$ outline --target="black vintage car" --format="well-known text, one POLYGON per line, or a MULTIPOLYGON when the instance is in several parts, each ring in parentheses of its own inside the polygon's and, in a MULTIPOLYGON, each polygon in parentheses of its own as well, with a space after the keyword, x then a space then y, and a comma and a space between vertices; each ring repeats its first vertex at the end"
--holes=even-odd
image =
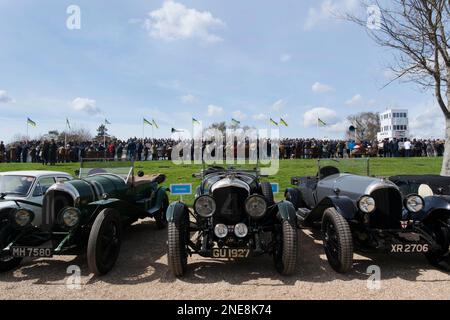
POLYGON ((42 205, 35 203, 34 207, 42 207, 42 214, 38 222, 34 221, 36 216, 34 211, 23 205, 31 202, 15 201, 15 205, 0 209, 0 272, 10 270, 18 266, 24 257, 50 257, 54 255, 71 255, 86 254, 90 271, 97 275, 104 275, 112 269, 118 257, 122 239, 122 228, 142 218, 151 217, 155 219, 158 228, 164 228, 167 224, 165 217, 166 210, 169 204, 165 187, 158 185, 164 181, 164 175, 144 176, 142 171, 135 177, 133 164, 125 161, 118 162, 102 160, 83 161, 78 179, 59 182, 49 187, 44 196, 42 205))
POLYGON ((392 253, 423 253, 433 265, 445 267, 448 261, 450 238, 450 206, 448 201, 442 197, 430 196, 424 198, 416 194, 402 194, 398 186, 386 179, 371 177, 368 171, 368 159, 361 160, 319 160, 318 175, 306 177, 293 177, 290 182, 297 187, 286 189, 285 198, 296 206, 299 225, 306 228, 321 227, 325 252, 331 266, 337 271, 343 273, 351 269, 353 262, 353 252, 354 248, 360 251, 378 251, 392 253), (357 167, 366 169, 366 175, 345 173, 357 167))
POLYGON ((428 195, 445 195, 450 196, 450 177, 448 177, 437 175, 399 175, 390 177, 389 180, 395 183, 400 189, 404 194, 415 193, 419 194, 419 193, 423 192, 428 195))
POLYGON ((295 208, 288 200, 275 203, 270 182, 260 182, 259 170, 241 170, 233 168, 211 167, 202 171, 198 176, 202 181, 196 192, 196 199, 192 210, 184 203, 179 201, 171 204, 167 210, 168 232, 168 260, 169 266, 175 276, 181 276, 186 272, 188 255, 197 254, 205 257, 220 258, 245 258, 266 253, 273 255, 276 270, 282 274, 287 275, 294 273, 296 269, 298 243, 295 208))

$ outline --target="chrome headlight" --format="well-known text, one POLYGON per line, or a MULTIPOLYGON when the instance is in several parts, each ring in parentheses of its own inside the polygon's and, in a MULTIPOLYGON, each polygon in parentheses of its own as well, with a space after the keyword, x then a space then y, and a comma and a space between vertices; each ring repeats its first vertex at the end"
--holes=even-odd
POLYGON ((409 195, 405 200, 405 207, 406 207, 408 211, 415 213, 421 211, 424 207, 424 202, 423 198, 418 195, 409 195))
POLYGON ((258 195, 253 195, 249 197, 248 197, 245 202, 245 209, 246 211, 249 215, 250 216, 255 219, 261 218, 265 213, 267 209, 267 203, 265 199, 262 196, 258 195))
POLYGON ((17 226, 22 227, 23 227, 29 224, 33 221, 34 217, 34 213, 32 211, 25 209, 17 209, 14 214, 13 219, 17 226))
POLYGON ((227 236, 228 232, 228 227, 224 224, 217 224, 214 228, 214 232, 217 237, 220 238, 225 238, 227 236))
POLYGON ((216 203, 214 199, 211 196, 207 195, 202 195, 195 200, 194 207, 196 213, 205 218, 211 217, 214 213, 216 209, 216 203))
POLYGON ((70 228, 72 228, 79 224, 81 213, 77 208, 72 207, 67 207, 62 210, 59 216, 59 223, 64 226, 70 228))
POLYGON ((240 238, 245 238, 248 233, 248 227, 243 223, 239 223, 235 225, 234 230, 235 235, 240 238))
POLYGON ((370 196, 366 195, 364 196, 362 196, 358 201, 358 208, 364 213, 372 213, 376 208, 376 204, 374 198, 370 196))

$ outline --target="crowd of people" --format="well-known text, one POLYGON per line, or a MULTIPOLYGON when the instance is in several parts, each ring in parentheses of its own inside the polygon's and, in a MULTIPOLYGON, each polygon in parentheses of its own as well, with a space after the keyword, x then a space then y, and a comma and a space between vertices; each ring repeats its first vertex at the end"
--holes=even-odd
MULTIPOLYGON (((41 163, 45 165, 51 165, 64 162, 78 162, 82 158, 97 158, 130 159, 139 161, 156 160, 171 160, 172 149, 179 141, 171 139, 145 139, 131 138, 127 140, 115 140, 106 142, 96 140, 80 142, 72 142, 58 141, 54 139, 41 141, 36 140, 19 142, 7 144, 0 142, 0 162, 24 162, 41 163)), ((281 159, 341 158, 355 157, 433 157, 442 156, 444 152, 444 141, 433 139, 414 139, 401 141, 396 139, 370 142, 366 141, 357 142, 350 140, 307 139, 300 138, 298 139, 282 139, 279 143, 279 154, 281 159)), ((241 144, 245 144, 246 154, 248 155, 249 142, 246 140, 241 144)), ((270 151, 270 140, 267 147, 270 151)))

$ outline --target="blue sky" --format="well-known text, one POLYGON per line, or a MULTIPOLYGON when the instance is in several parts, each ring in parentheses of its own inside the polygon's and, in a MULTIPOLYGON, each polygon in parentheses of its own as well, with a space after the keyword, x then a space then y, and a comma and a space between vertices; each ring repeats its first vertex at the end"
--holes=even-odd
MULTIPOLYGON (((0 0, 0 140, 8 141, 16 134, 25 134, 27 116, 39 124, 29 131, 33 137, 53 129, 64 129, 66 116, 74 127, 82 127, 94 131, 105 117, 111 122, 110 133, 121 138, 142 135, 142 118, 155 119, 161 127, 153 132, 155 136, 170 136, 170 128, 191 128, 191 117, 202 120, 204 124, 236 118, 244 125, 266 128, 268 116, 276 119, 283 117, 290 125, 282 129, 281 136, 306 137, 318 135, 315 120, 318 115, 329 124, 319 135, 329 137, 342 137, 346 126, 345 116, 362 111, 382 111, 389 107, 409 108, 411 115, 410 123, 413 135, 440 137, 443 132, 443 119, 431 94, 409 84, 395 83, 382 90, 390 75, 386 68, 391 58, 390 52, 373 44, 363 28, 336 18, 330 11, 358 11, 357 0, 333 0, 309 1, 287 0, 274 1, 262 0, 231 1, 217 0, 132 0, 128 1, 98 0, 43 0, 39 1, 23 0, 12 1, 0 0), (66 27, 68 5, 77 5, 81 10, 81 29, 71 30, 66 27)), ((146 126, 146 136, 151 135, 151 128, 146 126)))

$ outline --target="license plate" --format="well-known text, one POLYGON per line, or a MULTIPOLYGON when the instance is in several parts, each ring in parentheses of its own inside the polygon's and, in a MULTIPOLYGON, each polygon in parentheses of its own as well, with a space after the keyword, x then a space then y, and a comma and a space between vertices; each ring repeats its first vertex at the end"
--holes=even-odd
POLYGON ((15 257, 52 257, 53 253, 53 249, 51 248, 43 248, 15 246, 11 248, 12 256, 15 257))
POLYGON ((215 258, 246 258, 250 256, 250 249, 244 249, 238 248, 240 249, 232 248, 214 248, 212 251, 212 257, 215 258))
POLYGON ((428 244, 391 244, 391 253, 424 253, 428 252, 430 248, 428 244))

